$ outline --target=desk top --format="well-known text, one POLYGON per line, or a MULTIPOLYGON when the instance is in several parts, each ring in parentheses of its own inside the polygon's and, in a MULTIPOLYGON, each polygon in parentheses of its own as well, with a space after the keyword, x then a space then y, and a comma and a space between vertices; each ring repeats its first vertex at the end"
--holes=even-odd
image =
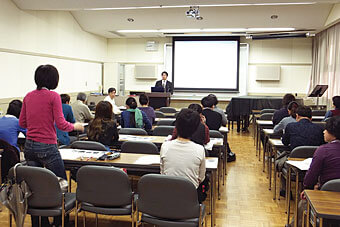
POLYGON ((340 219, 340 192, 321 191, 317 190, 305 190, 305 195, 311 206, 312 210, 314 210, 317 215, 317 217, 323 218, 334 219, 340 219))
POLYGON ((319 121, 323 120, 325 116, 312 116, 312 120, 317 120, 315 121, 319 120, 319 121))
POLYGON ((270 144, 276 147, 284 147, 286 146, 282 143, 281 139, 277 139, 271 138, 268 140, 270 144))
POLYGON ((263 129, 263 132, 266 134, 271 135, 269 134, 274 134, 274 130, 272 129, 263 129))
POLYGON ((273 124, 272 120, 256 120, 256 123, 259 125, 273 125, 273 124))

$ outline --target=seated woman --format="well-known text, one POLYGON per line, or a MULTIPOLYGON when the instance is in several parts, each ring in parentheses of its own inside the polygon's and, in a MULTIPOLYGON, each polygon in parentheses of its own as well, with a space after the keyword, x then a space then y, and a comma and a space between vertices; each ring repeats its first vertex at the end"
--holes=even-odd
MULTIPOLYGON (((197 128, 195 132, 193 134, 190 139, 194 142, 198 144, 203 145, 209 143, 210 139, 209 133, 209 129, 207 125, 205 123, 205 117, 202 113, 202 107, 198 104, 190 104, 188 108, 200 114, 200 123, 197 128)), ((178 136, 177 128, 175 128, 173 132, 171 140, 173 140, 177 138, 178 136)))
POLYGON ((327 118, 334 116, 340 116, 340 96, 335 96, 332 98, 333 104, 333 105, 335 108, 336 109, 332 110, 327 111, 327 112, 324 118, 324 122, 327 118))
POLYGON ((20 152, 20 150, 17 144, 18 136, 19 132, 23 132, 26 136, 26 129, 20 127, 19 124, 19 118, 22 106, 22 102, 19 100, 14 100, 9 103, 9 104, 6 115, 0 118, 0 139, 4 140, 14 147, 20 152))
POLYGON ((156 118, 155 112, 153 108, 149 106, 149 99, 147 95, 143 94, 142 93, 139 97, 139 101, 142 106, 143 107, 137 107, 146 114, 148 118, 152 125, 155 121, 155 117, 156 118))
POLYGON ((285 130, 286 127, 289 123, 296 122, 296 111, 298 107, 299 106, 297 102, 293 101, 289 103, 287 108, 290 116, 284 118, 276 125, 275 125, 274 129, 274 133, 278 133, 285 130))
POLYGON ((105 101, 102 101, 97 104, 96 108, 95 117, 89 124, 88 133, 87 131, 88 138, 89 140, 99 142, 105 145, 108 149, 109 151, 109 146, 115 145, 113 144, 118 141, 119 137, 117 127, 116 121, 114 119, 114 115, 112 111, 112 106, 109 102, 105 101))
POLYGON ((137 108, 137 103, 135 99, 136 98, 130 97, 126 100, 126 106, 127 110, 122 112, 121 115, 121 127, 124 128, 142 128, 148 131, 152 128, 151 122, 149 120, 147 116, 144 112, 137 108))

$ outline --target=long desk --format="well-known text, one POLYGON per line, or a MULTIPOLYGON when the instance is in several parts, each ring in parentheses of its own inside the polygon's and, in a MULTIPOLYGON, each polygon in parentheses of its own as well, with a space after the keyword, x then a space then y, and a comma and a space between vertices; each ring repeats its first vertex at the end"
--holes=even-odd
MULTIPOLYGON (((160 173, 160 160, 159 155, 131 154, 133 153, 121 153, 120 158, 113 160, 98 161, 97 159, 93 158, 83 159, 79 158, 75 159, 71 159, 63 158, 65 167, 65 169, 70 170, 75 168, 79 168, 85 165, 90 165, 113 166, 119 168, 126 168, 127 170, 154 173, 160 173), (143 163, 137 161, 144 157, 150 157, 153 159, 158 159, 158 163, 154 162, 149 164, 143 163)), ((211 173, 211 177, 210 182, 211 187, 209 195, 210 197, 211 226, 215 226, 215 212, 214 214, 215 206, 215 197, 216 193, 215 189, 217 177, 218 167, 218 158, 208 157, 206 160, 206 171, 211 173)))
POLYGON ((256 120, 256 152, 256 156, 257 154, 257 150, 259 155, 259 160, 261 160, 261 142, 260 138, 261 130, 265 128, 273 128, 273 122, 270 120, 256 120))
MULTIPOLYGON (((305 194, 307 201, 307 226, 309 226, 310 214, 310 210, 312 210, 314 214, 314 221, 313 226, 317 227, 317 218, 321 219, 320 220, 319 227, 323 227, 323 218, 340 220, 340 192, 321 191, 317 190, 305 190, 305 194)), ((304 222, 302 226, 306 226, 304 222)))

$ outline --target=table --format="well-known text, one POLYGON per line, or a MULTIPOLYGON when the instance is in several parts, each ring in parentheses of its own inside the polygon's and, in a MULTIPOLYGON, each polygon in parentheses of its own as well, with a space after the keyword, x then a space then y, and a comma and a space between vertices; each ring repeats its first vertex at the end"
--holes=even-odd
POLYGON ((259 161, 260 159, 261 148, 261 144, 260 135, 261 129, 266 128, 272 128, 273 126, 273 122, 270 120, 256 120, 256 126, 257 124, 256 131, 256 156, 257 154, 257 150, 259 155, 259 161))
POLYGON ((265 170, 265 154, 268 153, 268 159, 269 157, 269 149, 270 149, 268 141, 271 138, 276 139, 280 139, 282 134, 283 133, 274 133, 274 130, 272 129, 263 129, 264 136, 264 140, 263 157, 263 173, 265 170))
MULTIPOLYGON (((84 165, 94 165, 109 166, 113 166, 119 168, 126 168, 127 170, 154 173, 160 173, 160 163, 153 163, 145 164, 147 163, 141 164, 136 161, 143 157, 151 157, 160 159, 159 155, 153 155, 126 153, 122 153, 119 159, 111 160, 99 161, 93 158, 82 160, 80 158, 76 159, 63 159, 64 161, 65 169, 70 170, 73 168, 79 168, 84 165)), ((214 210, 215 204, 215 196, 216 174, 218 170, 218 158, 207 157, 206 160, 206 171, 211 173, 211 177, 210 182, 211 187, 209 195, 210 197, 211 226, 215 226, 215 214, 214 210)))
MULTIPOLYGON (((323 220, 324 218, 331 219, 335 219, 340 220, 340 192, 321 191, 317 190, 305 190, 305 194, 307 201, 307 226, 309 226, 310 214, 310 210, 312 210, 314 214, 314 225, 312 226, 316 226, 316 219, 319 218, 320 220, 320 227, 323 227, 323 220)), ((303 221, 303 226, 305 226, 303 221)))

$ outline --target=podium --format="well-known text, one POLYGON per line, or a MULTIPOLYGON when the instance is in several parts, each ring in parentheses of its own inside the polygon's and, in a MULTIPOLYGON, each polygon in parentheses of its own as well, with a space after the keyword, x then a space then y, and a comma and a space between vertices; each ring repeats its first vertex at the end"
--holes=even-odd
POLYGON ((158 109, 161 107, 167 107, 170 105, 170 101, 171 93, 157 92, 154 92, 150 93, 144 93, 148 96, 149 100, 149 106, 153 107, 154 109, 158 109))

